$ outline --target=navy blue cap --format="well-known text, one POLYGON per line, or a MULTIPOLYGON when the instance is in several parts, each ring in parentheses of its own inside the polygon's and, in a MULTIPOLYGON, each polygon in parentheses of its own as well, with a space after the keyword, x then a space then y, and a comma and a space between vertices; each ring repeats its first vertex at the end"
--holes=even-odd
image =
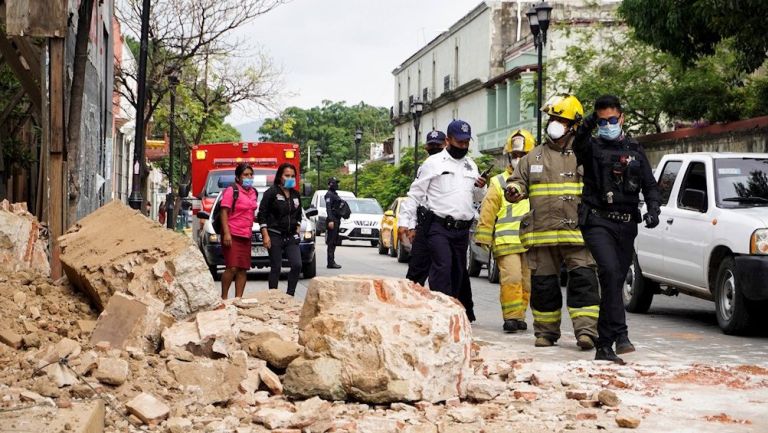
POLYGON ((444 144, 446 136, 445 135, 442 131, 434 130, 428 133, 427 132, 426 140, 426 144, 444 144))
POLYGON ((447 129, 447 135, 452 137, 457 140, 462 141, 471 139, 471 129, 470 125, 466 122, 461 120, 453 120, 449 125, 447 129))

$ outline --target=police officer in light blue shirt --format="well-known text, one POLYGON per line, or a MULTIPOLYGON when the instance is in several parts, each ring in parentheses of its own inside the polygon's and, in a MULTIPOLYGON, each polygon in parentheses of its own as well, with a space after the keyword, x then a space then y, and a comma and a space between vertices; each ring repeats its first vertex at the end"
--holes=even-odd
POLYGON ((475 215, 474 203, 481 201, 485 193, 485 179, 480 176, 477 166, 471 158, 467 157, 471 136, 471 127, 466 121, 454 120, 447 126, 446 149, 429 157, 420 168, 416 179, 412 184, 408 193, 409 200, 405 200, 401 213, 408 226, 407 235, 412 243, 416 235, 416 219, 417 203, 426 206, 430 224, 426 237, 430 255, 432 260, 429 273, 429 285, 431 290, 459 298, 463 282, 466 278, 466 255, 469 239, 469 230, 475 215))

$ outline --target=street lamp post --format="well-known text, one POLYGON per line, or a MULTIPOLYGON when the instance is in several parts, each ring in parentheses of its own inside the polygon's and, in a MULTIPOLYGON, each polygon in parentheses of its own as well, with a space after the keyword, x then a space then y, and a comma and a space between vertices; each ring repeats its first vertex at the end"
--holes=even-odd
POLYGON ((541 109, 543 102, 543 50, 546 43, 546 36, 549 25, 552 8, 546 1, 542 1, 534 7, 532 7, 526 12, 529 22, 530 28, 534 38, 534 45, 538 54, 538 59, 537 63, 538 69, 537 78, 537 104, 536 108, 537 116, 537 143, 541 143, 541 132, 542 114, 541 109))
POLYGON ((415 130, 414 143, 414 180, 417 176, 418 170, 418 147, 419 133, 420 119, 422 114, 424 103, 416 98, 411 105, 411 112, 413 116, 414 126, 415 130))
POLYGON ((141 22, 139 64, 137 83, 137 108, 136 113, 132 185, 132 191, 128 200, 130 207, 136 210, 140 210, 142 205, 143 199, 140 191, 142 170, 144 163, 145 137, 144 110, 146 103, 146 78, 148 42, 148 32, 150 12, 150 0, 143 0, 141 22))
POLYGON ((173 230, 176 223, 175 212, 174 179, 174 160, 175 120, 176 86, 179 80, 176 74, 169 75, 170 93, 169 140, 169 191, 166 197, 166 227, 173 230))
POLYGON ((358 194, 358 182, 359 160, 359 147, 362 137, 362 131, 359 127, 355 132, 355 175, 354 177, 355 181, 354 186, 354 191, 356 197, 358 194))
POLYGON ((315 154, 317 158, 317 187, 319 190, 321 183, 320 184, 321 179, 321 162, 322 152, 318 146, 318 148, 315 153, 315 154))

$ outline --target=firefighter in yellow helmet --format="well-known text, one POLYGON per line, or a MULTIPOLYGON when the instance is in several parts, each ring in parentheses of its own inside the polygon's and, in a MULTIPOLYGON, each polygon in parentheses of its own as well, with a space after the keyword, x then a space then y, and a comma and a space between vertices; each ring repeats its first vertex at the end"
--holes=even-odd
POLYGON ((526 330, 525 314, 530 297, 530 272, 524 258, 525 247, 521 244, 519 233, 521 218, 530 211, 529 201, 525 199, 513 204, 504 198, 504 190, 507 184, 507 179, 513 174, 521 158, 534 148, 535 140, 529 131, 520 128, 512 133, 508 139, 503 152, 507 165, 504 172, 491 178, 489 188, 482 203, 474 239, 477 244, 489 247, 499 268, 500 282, 500 302, 504 321, 503 330, 510 333, 526 330))
POLYGON ((567 304, 579 348, 590 351, 595 345, 600 298, 593 259, 585 245, 578 223, 578 211, 583 186, 582 177, 572 147, 575 132, 584 115, 583 107, 576 97, 569 95, 558 95, 550 100, 541 110, 549 116, 546 129, 545 143, 538 145, 520 162, 505 190, 505 198, 515 204, 528 197, 532 211, 521 222, 521 242, 528 250, 526 257, 532 274, 531 283, 531 307, 534 319, 535 345, 539 347, 553 346, 560 337, 561 310, 563 301, 559 283, 560 267, 564 263, 568 271, 567 304))

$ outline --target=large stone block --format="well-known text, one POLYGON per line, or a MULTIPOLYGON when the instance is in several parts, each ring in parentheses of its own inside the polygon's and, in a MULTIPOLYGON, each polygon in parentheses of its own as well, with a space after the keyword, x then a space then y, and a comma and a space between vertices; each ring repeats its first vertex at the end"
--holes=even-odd
POLYGON ((42 235, 45 231, 33 215, 28 212, 25 203, 10 203, 5 199, 0 204, 0 269, 13 272, 21 270, 33 270, 46 275, 50 275, 50 267, 47 255, 47 239, 42 235))
POLYGON ((211 360, 198 360, 191 362, 172 360, 168 362, 167 368, 173 375, 177 382, 181 385, 185 395, 196 395, 198 402, 205 405, 209 404, 226 402, 234 395, 239 393, 239 384, 248 377, 247 360, 247 354, 241 350, 234 353, 231 359, 211 360))
POLYGON ((305 353, 288 366, 284 380, 285 392, 291 397, 306 398, 317 396, 328 398, 350 398, 372 403, 427 400, 434 403, 466 394, 466 379, 470 377, 471 329, 462 306, 453 298, 430 291, 403 279, 362 276, 333 277, 312 279, 300 317, 299 343, 306 348, 305 353))
POLYGON ((238 349, 237 337, 239 332, 239 326, 237 322, 237 308, 229 304, 226 308, 222 309, 198 313, 195 317, 183 322, 179 322, 162 332, 163 345, 164 349, 181 349, 186 350, 196 355, 215 358, 230 355, 233 351, 238 349))
POLYGON ((220 303, 220 294, 214 283, 201 253, 189 237, 169 230, 119 202, 113 201, 82 219, 64 235, 60 237, 62 265, 70 281, 90 296, 99 310, 103 310, 111 296, 116 292, 126 292, 140 299, 150 296, 159 299, 164 303, 166 312, 178 319, 183 318, 194 312, 209 309, 220 303))
POLYGON ((154 353, 159 346, 162 331, 174 323, 173 317, 163 311, 163 303, 153 298, 142 301, 121 293, 117 293, 110 298, 107 305, 98 318, 90 340, 92 345, 105 341, 109 342, 111 348, 124 349, 129 346, 138 347, 149 353, 154 353))

